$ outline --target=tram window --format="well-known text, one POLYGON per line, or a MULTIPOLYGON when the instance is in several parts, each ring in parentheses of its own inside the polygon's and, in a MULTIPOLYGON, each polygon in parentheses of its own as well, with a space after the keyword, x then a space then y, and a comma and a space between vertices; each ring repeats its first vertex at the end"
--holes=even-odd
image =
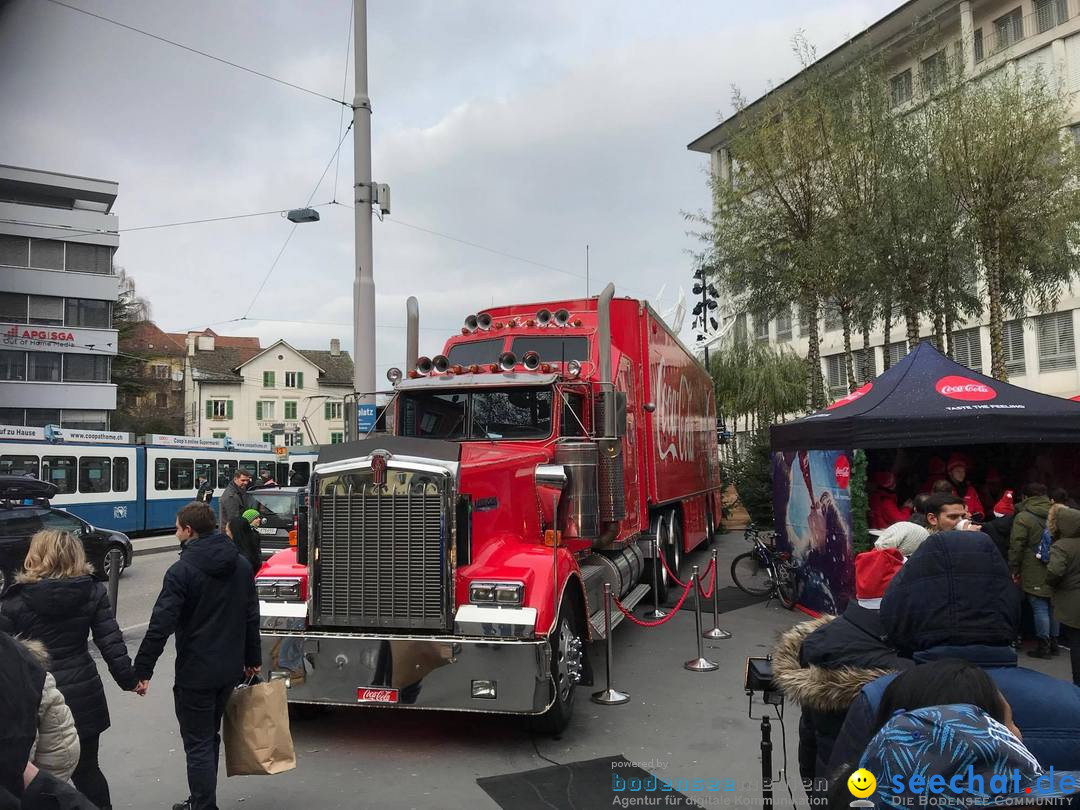
POLYGON ((224 488, 228 486, 232 479, 235 470, 237 466, 235 460, 220 460, 218 463, 218 488, 224 488))
POLYGON ((171 489, 176 490, 190 490, 194 488, 194 461, 190 459, 173 458, 170 463, 171 471, 170 477, 171 489))
POLYGON ((57 486, 57 494, 74 493, 76 489, 76 457, 43 456, 42 461, 42 478, 51 482, 57 486))
POLYGON ((240 469, 253 479, 257 477, 257 465, 255 461, 240 461, 239 464, 240 469))
POLYGON ((209 482, 211 486, 215 485, 214 475, 215 463, 213 460, 195 459, 195 478, 196 486, 199 478, 204 478, 209 482))
POLYGON ((85 456, 79 459, 79 492, 84 493, 101 493, 110 491, 111 477, 111 460, 107 457, 95 457, 85 456))
POLYGON ((169 478, 168 459, 162 458, 155 459, 154 474, 154 484, 155 490, 168 490, 169 478))
POLYGON ((18 476, 27 476, 35 478, 39 478, 39 460, 37 456, 33 455, 2 455, 0 458, 0 474, 18 476))
POLYGON ((129 459, 125 457, 114 457, 112 469, 113 481, 113 491, 118 492, 127 492, 129 483, 129 459))
POLYGON ((310 474, 310 464, 307 462, 294 462, 292 465, 292 472, 289 481, 289 486, 306 486, 308 482, 310 474))
POLYGON ((260 476, 265 473, 273 480, 276 480, 276 463, 272 461, 260 461, 258 464, 258 470, 260 476))

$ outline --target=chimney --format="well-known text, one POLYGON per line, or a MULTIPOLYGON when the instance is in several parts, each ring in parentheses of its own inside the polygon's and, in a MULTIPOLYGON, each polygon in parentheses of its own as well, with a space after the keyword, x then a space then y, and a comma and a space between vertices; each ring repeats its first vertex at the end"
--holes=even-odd
POLYGON ((215 336, 211 334, 209 335, 198 335, 198 350, 203 351, 213 351, 215 347, 215 336))
POLYGON ((340 356, 341 352, 340 343, 340 339, 335 338, 330 340, 330 355, 335 357, 340 356))
POLYGON ((196 340, 193 334, 189 333, 185 338, 185 342, 188 356, 194 356, 196 353, 196 340))

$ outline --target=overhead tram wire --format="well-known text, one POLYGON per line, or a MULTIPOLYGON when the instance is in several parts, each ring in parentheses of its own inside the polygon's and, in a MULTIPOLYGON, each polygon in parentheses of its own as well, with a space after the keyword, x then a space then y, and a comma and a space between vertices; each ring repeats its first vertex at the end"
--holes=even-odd
MULTIPOLYGON (((345 98, 349 71, 352 40, 353 20, 354 7, 353 3, 349 3, 349 18, 347 28, 347 45, 343 77, 341 96, 345 98)), ((338 188, 338 183, 340 159, 340 150, 339 148, 335 162, 335 170, 334 183, 332 195, 332 202, 336 202, 336 196, 338 188)), ((340 130, 344 122, 344 113, 345 107, 340 107, 338 130, 340 130)))
POLYGON ((243 65, 167 38, 151 32, 75 6, 61 0, 46 0, 53 4, 113 25, 203 57, 219 63, 305 93, 324 99, 351 109, 352 105, 347 102, 243 65))

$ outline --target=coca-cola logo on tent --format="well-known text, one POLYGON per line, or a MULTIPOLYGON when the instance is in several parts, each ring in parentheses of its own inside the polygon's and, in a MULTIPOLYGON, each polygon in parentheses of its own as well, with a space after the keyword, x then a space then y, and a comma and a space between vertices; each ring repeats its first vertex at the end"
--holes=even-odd
POLYGON ((990 385, 969 378, 956 375, 949 375, 938 380, 935 385, 936 391, 943 396, 953 399, 968 401, 982 401, 994 399, 998 394, 990 385))
POLYGON ((849 460, 845 455, 841 454, 836 460, 834 470, 836 483, 842 489, 848 488, 851 472, 849 460))
POLYGON ((831 410, 851 403, 859 399, 869 393, 873 387, 873 382, 868 382, 856 390, 838 399, 826 407, 826 410, 831 410))

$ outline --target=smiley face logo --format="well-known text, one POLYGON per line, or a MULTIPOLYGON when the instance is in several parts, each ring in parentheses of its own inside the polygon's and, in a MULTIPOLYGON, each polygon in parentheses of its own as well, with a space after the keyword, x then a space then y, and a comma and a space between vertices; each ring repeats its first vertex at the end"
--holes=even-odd
POLYGON ((850 775, 848 782, 848 787, 851 794, 858 798, 865 798, 871 795, 875 790, 877 785, 876 779, 872 773, 864 768, 861 768, 850 775))

